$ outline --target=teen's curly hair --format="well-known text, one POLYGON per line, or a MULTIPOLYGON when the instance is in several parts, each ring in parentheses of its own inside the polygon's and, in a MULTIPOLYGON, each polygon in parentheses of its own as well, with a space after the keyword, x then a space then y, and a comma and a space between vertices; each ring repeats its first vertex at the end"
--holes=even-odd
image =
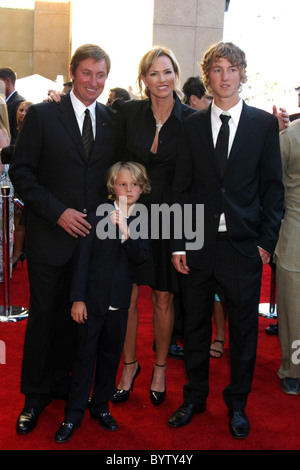
POLYGON ((202 73, 202 80, 205 87, 211 92, 209 77, 209 72, 214 62, 220 59, 226 59, 234 66, 238 67, 240 74, 241 80, 240 85, 247 81, 246 69, 247 65, 245 54, 241 49, 234 44, 230 42, 220 42, 210 47, 210 48, 205 54, 203 59, 201 63, 202 73))

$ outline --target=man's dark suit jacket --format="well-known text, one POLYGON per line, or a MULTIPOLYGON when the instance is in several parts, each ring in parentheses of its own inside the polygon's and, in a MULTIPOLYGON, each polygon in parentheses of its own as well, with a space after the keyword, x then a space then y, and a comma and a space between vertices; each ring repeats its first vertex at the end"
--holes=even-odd
MULTIPOLYGON (((187 265, 198 269, 205 266, 210 262, 216 239, 221 213, 225 213, 228 237, 233 246, 242 254, 252 258, 257 256, 257 245, 272 254, 275 248, 282 216, 284 191, 282 181, 278 123, 274 116, 262 110, 251 107, 244 103, 238 127, 226 167, 223 179, 221 178, 214 152, 211 124, 211 109, 200 111, 187 118, 183 123, 183 129, 174 183, 174 202, 200 204, 204 204, 204 244, 202 249, 187 251, 187 265)), ((185 250, 185 239, 172 241, 172 251, 185 250)))
POLYGON ((25 101, 25 97, 24 99, 16 90, 7 102, 7 108, 8 112, 10 129, 11 137, 11 144, 14 144, 18 133, 17 130, 17 110, 21 102, 25 101))
POLYGON ((88 162, 86 158, 79 128, 69 95, 65 95, 59 103, 41 103, 30 107, 26 116, 17 140, 9 173, 16 192, 24 202, 26 213, 25 221, 26 227, 26 254, 27 258, 37 262, 51 265, 62 266, 70 259, 74 251, 78 240, 71 236, 56 223, 60 216, 68 207, 87 213, 95 209, 106 194, 106 171, 112 165, 119 138, 119 119, 117 114, 107 107, 99 103, 96 104, 96 137, 92 153, 88 162))
MULTIPOLYGON (((146 261, 149 255, 149 240, 143 239, 134 239, 130 238, 122 243, 119 237, 119 231, 117 230, 117 238, 113 239, 109 238, 105 239, 98 238, 96 231, 98 222, 103 218, 93 213, 88 219, 92 226, 91 233, 81 240, 77 247, 73 268, 73 277, 70 298, 71 301, 84 301, 87 306, 88 316, 90 312, 94 315, 106 315, 109 306, 116 308, 128 309, 130 304, 132 287, 135 266, 141 264, 146 261)), ((128 222, 128 226, 135 217, 129 217, 128 222)), ((115 207, 110 203, 112 211, 115 207)))

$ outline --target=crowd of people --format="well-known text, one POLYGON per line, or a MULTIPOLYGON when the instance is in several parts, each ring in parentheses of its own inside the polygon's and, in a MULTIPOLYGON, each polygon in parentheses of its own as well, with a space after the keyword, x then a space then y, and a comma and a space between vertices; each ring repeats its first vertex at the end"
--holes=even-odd
POLYGON ((65 415, 54 436, 55 442, 62 443, 71 439, 86 411, 106 430, 117 431, 118 425, 109 408, 110 401, 116 404, 129 400, 141 368, 138 358, 137 341, 139 320, 138 303, 140 285, 151 286, 155 359, 150 382, 149 398, 155 407, 167 400, 167 358, 172 354, 184 359, 187 376, 182 402, 168 420, 169 427, 187 426, 196 414, 204 412, 209 391, 209 361, 222 356, 225 339, 225 325, 228 321, 231 380, 222 393, 229 412, 229 431, 234 438, 247 438, 250 425, 245 411, 254 373, 258 328, 258 310, 263 265, 275 260, 278 294, 278 318, 282 363, 278 373, 283 391, 290 394, 299 394, 299 365, 292 364, 293 343, 299 338, 297 236, 299 223, 298 184, 299 120, 291 124, 285 109, 270 113, 247 105, 240 97, 241 86, 246 80, 246 56, 235 44, 220 42, 206 52, 201 63, 202 77, 189 77, 181 88, 180 67, 173 51, 157 45, 144 54, 137 69, 140 99, 132 98, 128 92, 118 87, 111 89, 106 106, 99 102, 111 65, 109 55, 97 45, 87 44, 76 49, 70 63, 70 81, 63 93, 50 92, 48 100, 38 104, 29 103, 14 90, 15 73, 7 68, 0 69, 0 78, 5 84, 6 104, 1 102, 0 139, 2 170, 10 178, 12 189, 24 203, 21 220, 15 219, 15 234, 20 224, 24 227, 13 263, 26 257, 30 288, 30 304, 25 339, 20 388, 25 398, 24 407, 17 419, 16 433, 27 434, 37 426, 40 414, 53 399, 66 399, 65 415), (182 218, 180 234, 175 236, 175 219, 168 237, 164 236, 162 214, 153 220, 152 207, 179 205, 182 218), (13 133, 12 114, 26 117, 13 133), (9 103, 13 96, 19 101, 18 109, 10 112, 9 103), (176 333, 181 329, 183 349, 175 343, 176 333), (146 209, 146 220, 136 212, 141 205, 146 209), (197 246, 198 231, 203 230, 203 244, 197 246), (216 336, 212 342, 212 314, 216 325, 216 336), (156 236, 142 228, 156 225, 156 236), (122 357, 121 381, 115 382, 122 357))

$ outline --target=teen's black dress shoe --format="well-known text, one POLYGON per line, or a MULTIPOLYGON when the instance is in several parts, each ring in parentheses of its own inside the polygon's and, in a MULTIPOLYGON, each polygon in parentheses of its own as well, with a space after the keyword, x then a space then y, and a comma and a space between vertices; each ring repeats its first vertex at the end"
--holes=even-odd
POLYGON ((191 420, 195 413, 201 413, 205 411, 206 409, 206 405, 205 403, 197 406, 191 403, 183 403, 179 408, 178 410, 174 412, 174 413, 168 421, 168 424, 173 427, 182 427, 190 423, 191 420))
POLYGON ((38 419, 40 413, 38 409, 34 407, 30 407, 28 406, 23 409, 17 420, 16 430, 18 434, 26 434, 33 430, 36 427, 38 419))
POLYGON ((237 411, 232 411, 229 413, 230 419, 229 423, 229 427, 231 435, 235 438, 241 439, 247 437, 249 433, 249 422, 245 413, 242 409, 237 411))
POLYGON ((69 441, 71 438, 73 434, 73 432, 76 428, 73 423, 63 422, 56 433, 54 438, 55 442, 59 443, 63 443, 69 441))
POLYGON ((101 426, 105 429, 110 431, 114 431, 118 430, 118 425, 116 421, 112 416, 110 412, 102 413, 95 413, 91 412, 91 417, 99 422, 101 426))

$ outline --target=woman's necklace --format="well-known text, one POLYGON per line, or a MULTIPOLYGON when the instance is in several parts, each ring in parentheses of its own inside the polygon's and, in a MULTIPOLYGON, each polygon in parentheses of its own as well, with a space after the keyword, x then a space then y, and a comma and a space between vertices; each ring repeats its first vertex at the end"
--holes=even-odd
POLYGON ((154 112, 154 111, 152 107, 152 111, 156 121, 156 125, 157 133, 159 133, 165 122, 166 122, 170 115, 172 111, 174 104, 174 100, 173 100, 171 105, 167 111, 166 115, 166 119, 165 119, 163 124, 162 121, 160 118, 158 118, 154 112))
POLYGON ((159 133, 163 125, 161 122, 161 121, 160 119, 158 123, 156 123, 157 132, 159 133))

